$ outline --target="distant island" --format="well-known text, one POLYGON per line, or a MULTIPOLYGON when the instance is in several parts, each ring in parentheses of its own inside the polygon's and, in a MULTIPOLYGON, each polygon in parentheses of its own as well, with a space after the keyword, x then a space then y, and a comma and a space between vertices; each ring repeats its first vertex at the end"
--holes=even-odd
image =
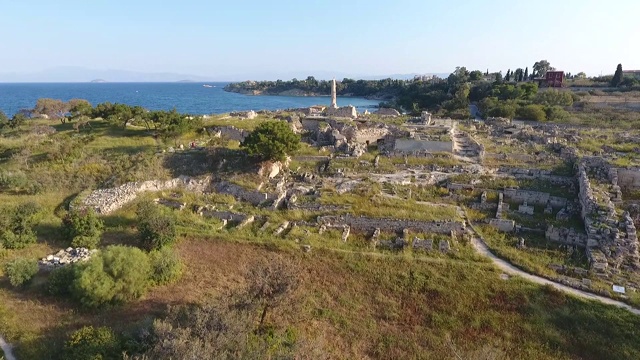
POLYGON ((103 79, 93 79, 95 80, 91 80, 90 83, 106 83, 107 81, 103 79))

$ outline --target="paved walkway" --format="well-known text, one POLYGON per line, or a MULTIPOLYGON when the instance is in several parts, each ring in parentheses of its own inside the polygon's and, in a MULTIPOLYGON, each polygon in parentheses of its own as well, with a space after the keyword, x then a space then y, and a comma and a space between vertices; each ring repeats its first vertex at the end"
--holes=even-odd
POLYGON ((4 356, 5 360, 16 360, 15 356, 13 355, 12 346, 6 342, 2 336, 0 334, 0 347, 4 353, 4 356))

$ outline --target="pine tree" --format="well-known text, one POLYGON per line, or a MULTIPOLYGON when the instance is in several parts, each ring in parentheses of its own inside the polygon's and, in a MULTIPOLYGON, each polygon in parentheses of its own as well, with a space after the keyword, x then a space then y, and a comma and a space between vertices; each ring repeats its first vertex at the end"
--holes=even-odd
POLYGON ((611 81, 611 86, 616 87, 618 87, 621 83, 623 79, 622 66, 621 64, 618 64, 614 75, 611 81))
POLYGON ((529 78, 528 67, 526 67, 524 74, 524 78, 525 80, 529 80, 529 78))

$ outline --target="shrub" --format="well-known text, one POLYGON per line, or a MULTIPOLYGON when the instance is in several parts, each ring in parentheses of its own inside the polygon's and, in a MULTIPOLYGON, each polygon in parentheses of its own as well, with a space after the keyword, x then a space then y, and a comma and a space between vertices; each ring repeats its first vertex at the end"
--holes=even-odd
POLYGON ((543 107, 540 105, 535 105, 527 105, 519 108, 516 112, 517 117, 521 119, 527 120, 540 121, 546 121, 546 114, 543 107))
POLYGON ((113 359, 119 357, 120 347, 118 339, 112 330, 107 327, 99 327, 95 328, 91 326, 85 326, 71 334, 64 347, 64 358, 71 360, 102 359, 113 359))
POLYGON ((149 285, 151 270, 148 256, 138 248, 123 246, 110 246, 97 254, 84 264, 76 265, 76 272, 72 287, 72 293, 84 306, 96 307, 110 303, 121 303, 138 298, 145 293, 149 285))
POLYGON ((72 246, 77 247, 96 248, 100 240, 100 237, 104 229, 104 225, 102 221, 92 209, 81 211, 72 211, 68 213, 63 220, 63 229, 66 239, 70 241, 72 246))
POLYGON ((153 251, 149 254, 152 271, 151 279, 155 284, 160 285, 170 283, 175 281, 182 275, 182 264, 177 254, 170 249, 166 247, 162 249, 153 251))
POLYGON ((150 251, 160 249, 175 242, 177 234, 176 229, 176 222, 174 216, 163 211, 150 201, 144 201, 139 204, 136 212, 138 220, 139 241, 142 247, 150 251))
POLYGON ((551 121, 563 121, 569 118, 570 116, 569 112, 568 112, 561 107, 559 106, 550 106, 545 108, 546 115, 548 120, 551 121))
POLYGON ((75 273, 74 269, 72 265, 67 265, 54 270, 50 274, 48 278, 47 285, 47 290, 51 295, 62 296, 71 295, 71 286, 75 278, 75 273))
POLYGON ((261 160, 284 161, 287 155, 297 151, 300 145, 300 137, 293 132, 286 121, 270 121, 261 123, 245 139, 241 146, 246 149, 248 154, 260 158, 261 160))
POLYGON ((15 189, 20 189, 24 187, 28 184, 28 180, 26 175, 22 171, 16 172, 12 172, 2 171, 0 174, 0 189, 12 190, 15 189))
POLYGON ((9 231, 4 231, 0 236, 0 241, 5 248, 10 249, 22 249, 31 244, 35 243, 37 239, 35 234, 30 230, 20 234, 15 234, 9 231))
POLYGON ((492 108, 491 108, 487 111, 487 115, 490 117, 500 117, 512 119, 515 115, 516 110, 515 106, 511 104, 501 103, 492 108))
POLYGON ((5 272, 8 277, 10 282, 12 286, 16 287, 21 286, 27 283, 37 274, 38 270, 38 266, 36 260, 31 260, 24 258, 18 258, 10 262, 5 265, 5 272))

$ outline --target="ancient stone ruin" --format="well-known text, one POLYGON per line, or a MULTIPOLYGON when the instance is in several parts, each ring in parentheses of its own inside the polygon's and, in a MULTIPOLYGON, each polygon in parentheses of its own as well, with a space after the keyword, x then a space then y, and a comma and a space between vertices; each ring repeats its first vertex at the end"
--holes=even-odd
POLYGON ((70 247, 59 251, 55 254, 49 255, 41 259, 38 263, 40 269, 44 271, 50 271, 60 267, 78 262, 86 261, 99 250, 90 250, 86 248, 74 248, 70 247))

